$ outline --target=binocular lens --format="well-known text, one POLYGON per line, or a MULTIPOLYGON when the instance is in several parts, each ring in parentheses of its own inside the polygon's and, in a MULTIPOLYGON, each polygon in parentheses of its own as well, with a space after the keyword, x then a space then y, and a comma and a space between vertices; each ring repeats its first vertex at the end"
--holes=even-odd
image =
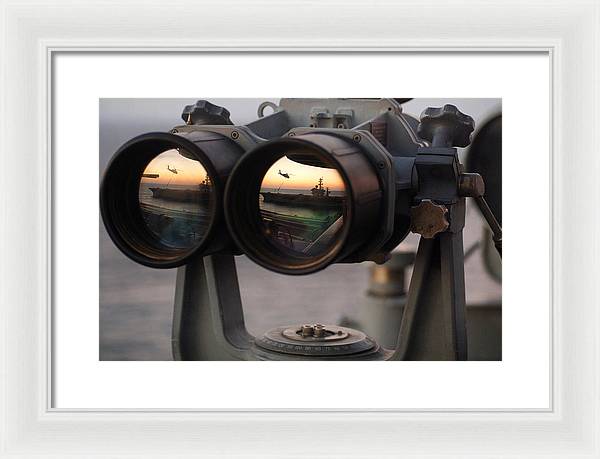
POLYGON ((485 185, 485 198, 495 217, 501 225, 502 221, 502 115, 496 115, 484 124, 475 135, 467 154, 466 163, 467 170, 478 173, 483 177, 485 185))
POLYGON ((231 234, 241 250, 254 261, 273 271, 289 274, 306 274, 318 271, 337 261, 343 260, 368 241, 376 229, 381 205, 381 189, 378 177, 362 148, 351 140, 323 133, 306 133, 265 142, 245 154, 232 171, 225 193, 225 213, 231 234))
POLYGON ((141 178, 139 188, 139 204, 143 220, 151 233, 159 239, 160 243, 173 248, 191 248, 200 243, 206 234, 210 221, 213 196, 213 186, 207 171, 198 160, 190 159, 191 154, 185 150, 176 148, 165 151, 157 156, 146 166, 141 178))
POLYGON ((121 251, 136 262, 155 268, 170 268, 182 265, 193 256, 204 255, 231 248, 231 243, 222 218, 222 205, 223 185, 234 165, 244 151, 231 140, 219 134, 201 131, 181 134, 165 133, 148 133, 130 140, 117 151, 106 170, 100 190, 100 208, 107 232, 121 251))
POLYGON ((275 248, 291 256, 300 257, 310 257, 322 255, 335 243, 344 225, 345 201, 346 195, 344 182, 338 170, 311 154, 305 154, 299 157, 303 162, 294 161, 294 153, 290 152, 272 165, 263 177, 258 198, 259 204, 261 228, 264 235, 275 248))

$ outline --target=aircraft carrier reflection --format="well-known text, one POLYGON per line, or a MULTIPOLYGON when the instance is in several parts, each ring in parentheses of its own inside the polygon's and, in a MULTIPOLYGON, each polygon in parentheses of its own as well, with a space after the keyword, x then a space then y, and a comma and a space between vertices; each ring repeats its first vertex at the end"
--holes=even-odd
MULTIPOLYGON (((290 255, 303 256, 314 256, 324 252, 336 239, 344 224, 345 190, 332 191, 325 185, 323 177, 319 177, 316 184, 309 190, 287 189, 278 188, 272 191, 265 187, 261 187, 259 199, 260 214, 265 236, 273 243, 290 255)), ((320 169, 309 166, 301 166, 300 170, 307 175, 313 170, 320 169)), ((292 180, 290 173, 278 170, 278 175, 288 180, 292 180)))
POLYGON ((147 166, 140 182, 139 197, 140 208, 144 222, 153 235, 159 238, 161 242, 175 248, 186 248, 195 246, 203 237, 209 225, 211 214, 210 207, 212 195, 212 183, 206 171, 198 162, 185 158, 178 150, 170 150, 160 154, 152 161, 147 166), (160 173, 167 170, 167 180, 160 173))

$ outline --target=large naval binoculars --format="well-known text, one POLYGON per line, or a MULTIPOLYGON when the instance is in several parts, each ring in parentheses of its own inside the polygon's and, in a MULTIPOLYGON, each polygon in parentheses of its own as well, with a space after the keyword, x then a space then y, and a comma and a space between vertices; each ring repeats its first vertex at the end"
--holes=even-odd
POLYGON ((465 172, 455 148, 469 145, 474 127, 473 119, 452 105, 426 109, 418 120, 402 112, 403 99, 282 99, 278 105, 266 101, 258 107, 258 119, 246 125, 234 125, 227 110, 202 100, 185 107, 182 117, 186 123, 167 132, 144 134, 129 141, 118 150, 105 171, 100 194, 101 212, 107 231, 118 248, 134 261, 155 268, 179 267, 174 324, 174 355, 182 359, 417 359, 440 360, 466 359, 462 231, 465 220, 465 197, 474 197, 493 230, 495 245, 501 251, 501 228, 483 198, 485 187, 481 175, 465 172), (354 263, 368 260, 384 264, 392 251, 411 231, 422 235, 396 349, 384 349, 362 332, 343 327, 317 324, 301 324, 273 329, 260 338, 249 336, 244 325, 233 255, 243 254, 269 270, 286 274, 310 274, 336 263, 354 263))

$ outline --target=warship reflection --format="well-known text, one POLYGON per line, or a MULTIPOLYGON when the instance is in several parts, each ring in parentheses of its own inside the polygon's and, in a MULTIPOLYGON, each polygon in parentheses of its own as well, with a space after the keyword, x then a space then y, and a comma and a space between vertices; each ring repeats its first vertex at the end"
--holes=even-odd
POLYGON ((174 248, 190 248, 200 243, 204 237, 210 222, 213 194, 211 181, 204 167, 196 160, 188 159, 194 157, 183 149, 170 149, 159 154, 147 165, 142 175, 139 188, 139 202, 144 222, 153 235, 157 237, 161 243, 174 248))
POLYGON ((346 197, 344 181, 336 168, 329 167, 316 157, 307 159, 306 154, 302 154, 303 160, 302 164, 289 158, 294 157, 292 153, 275 162, 266 173, 262 181, 259 197, 259 206, 263 231, 268 240, 284 253, 294 256, 317 256, 326 252, 335 242, 343 227, 346 197), (318 164, 323 167, 305 164, 318 164))

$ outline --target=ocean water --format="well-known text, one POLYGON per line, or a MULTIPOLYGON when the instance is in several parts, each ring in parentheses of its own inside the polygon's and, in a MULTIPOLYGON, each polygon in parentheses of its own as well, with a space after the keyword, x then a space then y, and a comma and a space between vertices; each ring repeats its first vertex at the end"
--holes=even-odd
POLYGON ((342 213, 340 209, 324 209, 296 206, 285 205, 269 202, 264 202, 261 197, 259 205, 260 209, 284 215, 301 217, 310 219, 327 220, 333 217, 337 217, 342 213))
MULTIPOLYGON (((176 269, 160 270, 143 267, 126 258, 114 245, 100 222, 100 306, 99 323, 101 360, 171 360, 171 326, 175 288, 176 269)), ((236 261, 245 320, 248 331, 257 336, 274 327, 291 323, 319 322, 337 324, 343 316, 354 316, 364 303, 368 286, 370 262, 355 264, 335 264, 318 273, 305 276, 289 276, 273 273, 257 265, 244 256, 238 256, 236 261)), ((466 302, 479 304, 501 301, 501 285, 487 275, 478 250, 465 262, 466 302)), ((467 249, 480 238, 482 230, 481 218, 473 207, 469 205, 463 246, 467 249)), ((412 235, 399 246, 400 250, 416 250, 419 239, 412 235)))
POLYGON ((210 221, 211 213, 209 202, 203 202, 199 200, 179 201, 163 199, 154 197, 151 187, 157 187, 161 189, 176 190, 182 190, 193 189, 193 186, 179 185, 164 185, 141 183, 138 197, 141 204, 142 214, 148 229, 165 244, 172 247, 185 248, 194 246, 204 238, 210 221))

